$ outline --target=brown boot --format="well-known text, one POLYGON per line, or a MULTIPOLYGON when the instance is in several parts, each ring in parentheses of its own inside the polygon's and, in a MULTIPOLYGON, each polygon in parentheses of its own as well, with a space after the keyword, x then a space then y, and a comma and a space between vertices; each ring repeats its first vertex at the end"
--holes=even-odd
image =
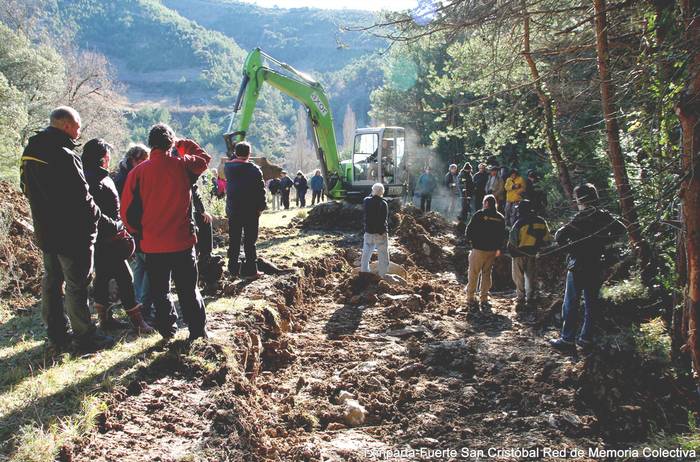
POLYGON ((154 332, 154 329, 148 324, 144 321, 141 310, 142 306, 140 303, 133 308, 126 311, 131 321, 132 326, 137 333, 149 334, 154 332))
POLYGON ((108 308, 101 304, 95 303, 94 305, 99 321, 99 325, 100 329, 107 331, 112 330, 125 329, 130 326, 128 323, 114 319, 112 313, 111 308, 108 308))

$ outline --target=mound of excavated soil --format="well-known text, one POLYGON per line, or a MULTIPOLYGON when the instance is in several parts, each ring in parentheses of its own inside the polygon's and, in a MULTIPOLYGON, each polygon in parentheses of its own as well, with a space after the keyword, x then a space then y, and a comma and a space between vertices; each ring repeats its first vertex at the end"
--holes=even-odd
POLYGON ((431 236, 444 235, 455 231, 455 226, 438 213, 436 212, 423 212, 419 209, 411 205, 407 205, 400 210, 403 215, 409 215, 414 218, 416 222, 422 226, 431 236))
POLYGON ((33 241, 33 228, 30 210, 28 202, 22 193, 12 184, 5 182, 0 182, 0 194, 3 199, 3 206, 0 212, 0 296, 39 295, 42 271, 42 254, 33 241))
MULTIPOLYGON (((311 208, 306 218, 301 223, 302 229, 318 229, 331 230, 354 231, 361 231, 363 224, 363 206, 360 204, 355 204, 339 201, 328 201, 311 208)), ((399 214, 401 206, 398 200, 389 201, 389 228, 392 232, 396 227, 400 219, 399 214)))

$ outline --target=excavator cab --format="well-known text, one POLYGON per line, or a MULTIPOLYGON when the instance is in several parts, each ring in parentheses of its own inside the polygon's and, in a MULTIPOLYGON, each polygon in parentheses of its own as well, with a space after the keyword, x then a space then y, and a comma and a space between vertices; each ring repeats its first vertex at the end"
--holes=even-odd
POLYGON ((400 197, 404 195, 407 178, 404 129, 399 127, 358 128, 355 133, 352 156, 346 176, 350 184, 347 188, 348 199, 361 199, 370 193, 372 185, 379 182, 385 185, 385 197, 400 197))

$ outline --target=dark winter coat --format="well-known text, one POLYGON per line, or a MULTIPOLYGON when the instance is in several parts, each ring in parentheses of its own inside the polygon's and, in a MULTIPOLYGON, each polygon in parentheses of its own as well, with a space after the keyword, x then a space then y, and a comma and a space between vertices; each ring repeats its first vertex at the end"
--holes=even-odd
POLYGON ((567 269, 574 271, 583 271, 593 273, 600 271, 602 257, 605 246, 620 238, 626 231, 624 225, 606 210, 594 207, 589 207, 577 213, 570 222, 561 227, 555 234, 555 240, 560 246, 564 246, 568 252, 567 263, 567 269))
POLYGON ((283 194, 289 194, 290 190, 294 186, 294 182, 287 176, 284 177, 280 179, 281 190, 283 194))
POLYGON ((459 181, 462 197, 471 197, 474 193, 474 183, 470 171, 466 170, 462 170, 458 175, 459 181))
POLYGON ((118 165, 118 168, 116 172, 113 177, 114 184, 120 196, 121 196, 127 176, 131 169, 127 160, 123 158, 118 165))
POLYGON ((281 189, 281 183, 280 179, 276 178, 272 178, 269 183, 268 188, 271 194, 276 194, 280 193, 281 189))
POLYGON ((85 174, 86 180, 89 186, 89 191, 100 210, 104 219, 100 221, 98 226, 97 245, 110 242, 116 233, 123 228, 119 212, 120 208, 120 203, 119 194, 113 180, 109 176, 109 172, 101 166, 93 169, 86 169, 85 174))
POLYGON ((474 249, 488 251, 494 251, 504 248, 507 238, 505 223, 504 217, 494 208, 478 210, 472 217, 466 229, 466 237, 468 241, 474 249))
POLYGON ((482 196, 486 194, 486 185, 488 181, 490 174, 486 171, 480 172, 475 173, 473 177, 474 192, 482 196))
POLYGON ((444 185, 451 195, 461 196, 461 190, 459 177, 459 173, 454 173, 448 172, 444 178, 444 185))
POLYGON ((364 226, 364 232, 372 234, 383 234, 388 233, 388 203, 380 196, 373 195, 365 198, 363 202, 364 212, 363 218, 364 226))
POLYGON ((306 178, 302 176, 302 177, 297 176, 294 180, 294 186, 296 190, 298 195, 304 195, 308 189, 308 183, 306 178))
POLYGON ((224 169, 227 182, 227 191, 226 208, 228 217, 239 216, 246 218, 251 217, 257 217, 266 207, 265 186, 261 169, 255 164, 245 160, 235 159, 226 163, 224 169))
MULTIPOLYGON (((53 127, 49 127, 30 138, 21 158, 21 186, 30 203, 37 245, 45 252, 73 255, 94 244, 97 236, 97 228, 102 216, 90 193, 84 174, 82 160, 73 150, 77 146, 65 132, 53 127)), ((105 222, 110 223, 106 217, 105 222)))

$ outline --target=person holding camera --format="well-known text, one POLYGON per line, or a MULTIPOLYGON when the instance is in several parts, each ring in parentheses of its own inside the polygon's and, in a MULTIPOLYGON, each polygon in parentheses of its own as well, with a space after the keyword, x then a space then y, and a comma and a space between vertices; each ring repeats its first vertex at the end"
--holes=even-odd
POLYGON ((146 265, 150 282, 152 299, 156 309, 155 327, 166 340, 172 338, 177 330, 175 309, 169 297, 171 276, 175 286, 184 320, 188 324, 190 341, 207 336, 205 328, 206 318, 204 302, 197 286, 198 274, 195 246, 197 241, 192 213, 192 177, 201 175, 208 167, 211 157, 194 141, 186 139, 177 140, 173 131, 168 125, 160 123, 153 126, 149 132, 148 143, 151 149, 149 161, 136 166, 128 176, 122 198, 121 218, 131 233, 140 233, 141 247, 146 256, 146 265))

